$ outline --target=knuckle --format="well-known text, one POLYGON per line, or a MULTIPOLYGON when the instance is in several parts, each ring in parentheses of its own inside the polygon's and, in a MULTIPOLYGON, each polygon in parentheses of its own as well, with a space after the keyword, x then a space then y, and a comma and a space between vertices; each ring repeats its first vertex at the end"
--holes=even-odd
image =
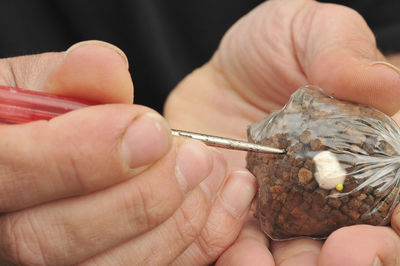
POLYGON ((204 257, 211 261, 214 259, 217 254, 221 254, 227 247, 230 243, 227 243, 228 241, 230 242, 231 240, 230 238, 226 239, 229 234, 224 234, 225 230, 215 230, 211 229, 207 226, 206 226, 203 231, 201 235, 199 236, 196 244, 204 257))
POLYGON ((148 230, 156 226, 161 223, 165 215, 162 206, 162 201, 154 190, 151 185, 146 182, 138 182, 133 185, 131 191, 130 189, 128 194, 123 198, 123 203, 122 205, 127 215, 128 224, 132 225, 132 231, 139 231, 148 230))
POLYGON ((63 154, 60 156, 55 157, 54 164, 55 172, 64 186, 65 187, 71 187, 71 183, 74 190, 78 194, 83 194, 89 190, 89 184, 87 184, 84 171, 83 169, 86 168, 79 162, 79 158, 80 154, 77 149, 76 151, 72 152, 68 154, 63 154))
POLYGON ((189 213, 182 209, 178 209, 176 216, 173 217, 174 226, 174 230, 172 231, 176 232, 175 241, 180 243, 185 246, 189 245, 190 243, 194 241, 199 234, 201 230, 200 226, 193 220, 189 213))
POLYGON ((19 265, 47 265, 45 257, 38 233, 35 228, 29 215, 21 214, 16 214, 12 215, 5 215, 0 222, 0 231, 1 235, 0 242, 0 250, 1 256, 14 262, 19 265))
POLYGON ((29 60, 25 60, 29 57, 25 56, 18 56, 20 57, 7 58, 5 61, 8 71, 8 77, 9 83, 11 86, 20 87, 25 87, 26 81, 26 77, 30 76, 26 74, 29 74, 28 70, 31 65, 29 60))
POLYGON ((47 164, 44 175, 53 175, 53 180, 57 180, 57 185, 62 187, 66 194, 72 192, 77 195, 84 194, 91 192, 97 184, 102 184, 101 180, 94 180, 101 177, 102 173, 100 168, 98 172, 93 170, 97 167, 102 164, 96 161, 94 155, 90 152, 88 152, 86 147, 82 146, 81 140, 73 134, 71 135, 63 134, 51 141, 55 142, 54 147, 59 147, 61 143, 69 143, 61 149, 58 148, 47 151, 41 156, 42 160, 40 163, 47 164))
MULTIPOLYGON (((175 188, 170 186, 170 184, 160 185, 159 180, 148 180, 148 176, 142 176, 137 179, 130 180, 127 184, 129 187, 121 198, 122 200, 121 204, 118 205, 123 207, 123 212, 126 216, 126 223, 130 225, 131 232, 137 232, 149 230, 157 226, 173 215, 182 203, 184 199, 183 195, 179 192, 175 193, 173 192, 175 188)), ((180 190, 177 187, 176 190, 180 190)))
POLYGON ((0 161, 0 178, 1 182, 0 189, 0 213, 5 212, 10 209, 15 202, 15 197, 13 196, 13 192, 15 191, 18 186, 18 178, 15 178, 15 174, 14 176, 7 167, 5 167, 0 161))
POLYGON ((40 77, 40 73, 46 70, 49 64, 56 63, 57 53, 45 53, 34 55, 13 57, 4 59, 3 64, 5 71, 6 69, 7 76, 5 76, 8 85, 21 88, 28 87, 35 88, 41 83, 40 77))
MULTIPOLYGON (((100 147, 97 149, 93 149, 93 142, 88 141, 80 132, 72 131, 61 134, 53 139, 54 147, 63 147, 53 149, 42 156, 43 160, 49 164, 49 168, 53 171, 55 178, 64 191, 78 195, 90 193, 97 190, 106 188, 118 181, 126 180, 129 176, 129 173, 125 172, 122 167, 122 163, 115 156, 116 150, 114 146, 108 147, 100 147)), ((59 125, 56 125, 56 130, 59 130, 59 125)), ((92 129, 92 126, 87 127, 92 129)))
POLYGON ((4 84, 10 86, 15 86, 15 81, 13 76, 12 69, 9 63, 9 59, 2 59, 4 60, 0 60, 0 80, 1 84, 4 84))
POLYGON ((183 205, 176 211, 173 217, 174 224, 174 228, 173 232, 176 232, 176 241, 181 243, 184 245, 188 245, 198 238, 202 231, 204 227, 209 213, 210 207, 206 202, 207 200, 201 195, 197 196, 192 194, 191 197, 187 198, 183 205))
POLYGON ((131 196, 126 197, 125 204, 125 209, 130 210, 126 213, 134 214, 127 219, 132 220, 134 221, 128 224, 134 224, 140 228, 148 229, 153 227, 152 222, 151 215, 151 211, 148 206, 151 205, 152 197, 152 193, 147 192, 148 189, 144 189, 139 186, 135 186, 133 192, 131 196))
POLYGON ((37 150, 38 155, 34 158, 26 157, 24 161, 16 160, 16 156, 12 158, 0 155, 0 213, 12 211, 21 206, 28 206, 38 203, 33 198, 40 199, 39 195, 36 197, 32 197, 31 193, 23 193, 24 190, 28 191, 32 190, 40 194, 44 192, 46 196, 59 197, 65 196, 61 193, 70 194, 72 190, 76 194, 81 194, 87 191, 90 183, 84 179, 84 168, 75 154, 71 153, 61 154, 58 152, 49 152, 45 150, 41 151, 37 150), (45 188, 50 186, 49 181, 56 186, 54 190, 48 190, 44 191, 45 188), (55 190, 58 194, 54 195, 55 190))

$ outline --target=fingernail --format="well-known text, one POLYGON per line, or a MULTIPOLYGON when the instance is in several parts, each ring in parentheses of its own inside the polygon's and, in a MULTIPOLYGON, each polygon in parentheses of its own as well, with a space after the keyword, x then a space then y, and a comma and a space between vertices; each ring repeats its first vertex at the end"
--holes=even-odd
POLYGON ((105 48, 114 52, 118 54, 123 60, 128 68, 129 68, 129 64, 128 59, 124 52, 119 48, 118 47, 106 42, 95 40, 91 40, 87 41, 79 42, 73 45, 65 52, 64 57, 65 58, 70 54, 75 51, 83 47, 92 46, 96 46, 105 48))
POLYGON ((201 183, 210 173, 213 167, 213 154, 207 146, 200 142, 192 140, 188 140, 179 147, 178 148, 176 162, 175 173, 177 180, 185 194, 201 183))
POLYGON ((223 155, 218 150, 214 148, 210 148, 213 154, 213 168, 209 176, 203 181, 202 181, 200 185, 203 190, 206 194, 209 199, 212 199, 216 194, 218 190, 223 182, 225 178, 226 172, 226 168, 227 164, 225 159, 223 155))
POLYGON ((251 173, 244 171, 237 171, 232 173, 230 177, 222 191, 221 199, 225 206, 228 211, 234 216, 240 218, 250 206, 251 203, 256 192, 256 182, 255 178, 251 173))
POLYGON ((170 130, 167 123, 162 116, 155 113, 146 113, 133 121, 124 134, 122 141, 121 149, 123 157, 130 168, 135 168, 147 165, 159 159, 168 151, 171 139, 170 130))
POLYGON ((385 61, 375 61, 370 63, 371 66, 378 65, 382 65, 390 68, 395 71, 399 74, 400 74, 400 68, 399 68, 396 66, 385 61))
POLYGON ((374 261, 372 266, 383 266, 383 264, 381 260, 380 261, 379 257, 376 257, 374 261))

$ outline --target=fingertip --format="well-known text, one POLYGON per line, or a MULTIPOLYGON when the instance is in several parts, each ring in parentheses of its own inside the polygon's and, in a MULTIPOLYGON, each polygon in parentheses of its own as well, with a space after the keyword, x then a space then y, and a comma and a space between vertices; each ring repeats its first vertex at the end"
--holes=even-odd
POLYGON ((187 193, 201 183, 205 178, 209 176, 213 168, 213 154, 211 150, 204 144, 198 141, 194 140, 186 140, 182 144, 178 145, 176 159, 175 174, 177 181, 181 188, 184 193, 187 193))
POLYGON ((348 101, 367 105, 378 109, 391 116, 400 109, 400 103, 398 100, 400 96, 400 75, 398 69, 388 63, 380 61, 370 61, 366 59, 357 58, 350 54, 346 53, 332 53, 321 56, 313 65, 308 79, 311 83, 320 87, 330 95, 336 98, 348 101))
POLYGON ((345 227, 337 230, 330 235, 325 242, 320 255, 319 261, 320 265, 326 266, 347 265, 361 265, 359 266, 368 265, 372 264, 365 264, 368 263, 368 258, 364 255, 369 253, 370 248, 367 243, 363 242, 359 243, 359 232, 357 228, 351 227, 345 227), (364 254, 361 256, 358 254, 364 254))
POLYGON ((221 200, 227 211, 237 218, 241 218, 246 212, 249 209, 256 192, 256 179, 249 171, 245 170, 238 170, 231 173, 230 176, 221 192, 221 200))
POLYGON ((364 225, 356 225, 354 226, 344 227, 332 233, 326 241, 321 251, 318 265, 327 266, 353 266, 351 265, 367 266, 376 265, 372 264, 382 262, 386 265, 397 265, 399 258, 397 254, 399 249, 399 239, 391 229, 387 227, 364 225))
POLYGON ((100 103, 133 103, 133 83, 128 68, 128 63, 126 55, 117 47, 108 43, 99 41, 84 41, 76 44, 72 46, 65 52, 63 60, 54 68, 43 85, 44 89, 49 92, 65 96, 78 98, 100 103))
POLYGON ((129 68, 129 62, 127 57, 125 53, 118 47, 110 43, 102 41, 96 40, 87 40, 89 41, 85 41, 79 42, 71 46, 66 50, 64 54, 64 58, 67 58, 69 54, 82 47, 87 46, 97 46, 106 48, 115 52, 119 55, 120 55, 126 66, 126 68, 129 68))

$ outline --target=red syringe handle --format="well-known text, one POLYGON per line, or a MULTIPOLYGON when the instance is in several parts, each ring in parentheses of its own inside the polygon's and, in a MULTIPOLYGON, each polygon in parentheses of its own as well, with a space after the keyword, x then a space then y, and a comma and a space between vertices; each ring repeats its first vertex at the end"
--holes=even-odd
POLYGON ((0 86, 0 124, 17 124, 29 122, 37 120, 47 120, 73 110, 93 105, 93 103, 83 101, 67 97, 58 96, 51 94, 37 91, 33 91, 10 87, 4 86, 0 86))

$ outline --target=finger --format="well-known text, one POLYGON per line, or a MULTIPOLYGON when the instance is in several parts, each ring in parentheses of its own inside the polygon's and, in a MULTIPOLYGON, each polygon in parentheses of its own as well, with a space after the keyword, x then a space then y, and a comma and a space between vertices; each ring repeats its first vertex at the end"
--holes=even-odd
POLYGON ((287 266, 306 266, 319 265, 317 262, 318 258, 322 245, 323 244, 319 241, 304 238, 306 239, 299 239, 284 241, 274 241, 272 244, 272 253, 275 260, 276 265, 287 266))
POLYGON ((381 227, 365 225, 358 225, 356 226, 344 227, 332 233, 326 241, 321 251, 319 262, 321 266, 348 266, 352 265, 367 266, 398 265, 400 260, 399 252, 400 248, 400 240, 396 233, 388 227, 381 227))
POLYGON ((16 87, 35 90, 41 90, 44 82, 50 72, 62 61, 63 53, 55 52, 49 52, 36 55, 23 56, 1 59, 0 62, 0 84, 8 86, 16 87))
POLYGON ((253 266, 262 265, 266 265, 271 266, 276 265, 273 258, 268 248, 269 242, 264 233, 260 231, 259 225, 254 219, 250 219, 250 220, 246 222, 239 235, 237 239, 230 248, 226 250, 218 260, 216 264, 218 266, 229 265, 255 265, 253 266))
POLYGON ((103 103, 133 103, 133 86, 128 67, 128 60, 124 53, 118 48, 108 43, 97 41, 86 41, 74 45, 67 50, 61 63, 55 67, 48 77, 43 86, 47 91, 68 96, 81 98, 103 103))
POLYGON ((0 60, 0 84, 28 89, 46 91, 60 95, 68 96, 100 103, 132 103, 133 99, 133 86, 129 71, 126 57, 122 51, 113 45, 99 41, 88 41, 78 43, 69 48, 66 52, 54 53, 47 53, 36 55, 24 56, 0 60))
POLYGON ((146 108, 138 106, 118 105, 107 105, 87 108, 69 113, 47 122, 41 121, 22 125, 0 126, 0 135, 2 139, 0 146, 0 212, 9 212, 57 199, 89 193, 128 179, 140 172, 143 167, 150 165, 159 159, 169 150, 171 139, 170 131, 166 122, 161 116, 146 108))
POLYGON ((385 59, 377 48, 374 36, 364 19, 355 11, 345 7, 331 4, 319 4, 311 2, 300 11, 293 22, 293 29, 294 45, 300 64, 310 83, 321 87, 329 94, 341 99, 353 101, 375 107, 390 115, 394 114, 400 107, 400 101, 395 100, 400 97, 400 75, 393 66, 386 63, 382 63, 385 59))
MULTIPOLYGON (((391 221, 391 226, 395 232, 399 235, 400 235, 400 204, 398 204, 394 209, 392 214, 391 221)), ((400 121, 399 119, 398 121, 400 121)), ((398 202, 398 199, 397 200, 398 202)))
POLYGON ((218 190, 219 185, 223 182, 226 171, 226 163, 219 153, 214 153, 214 163, 212 171, 208 177, 203 182, 186 197, 183 203, 168 220, 153 230, 101 254, 83 263, 83 265, 108 265, 112 264, 125 265, 168 265, 192 243, 197 238, 205 224, 211 209, 212 200, 218 190))
MULTIPOLYGON (((102 191, 82 197, 68 199, 44 205, 14 214, 5 215, 0 221, 0 226, 2 254, 9 254, 13 260, 24 264, 57 265, 61 263, 71 265, 95 255, 146 232, 157 226, 173 214, 183 201, 187 193, 208 176, 208 181, 204 181, 204 186, 220 182, 224 175, 224 171, 219 171, 218 175, 209 174, 213 165, 212 158, 213 154, 204 144, 190 140, 175 148, 158 162, 141 174, 132 179, 102 191), (29 244, 29 249, 23 247, 29 244)), ((171 231, 176 232, 177 223, 187 230, 192 228, 186 224, 186 219, 194 219, 198 216, 202 217, 209 212, 196 213, 209 208, 204 197, 198 194, 195 202, 184 211, 179 213, 179 219, 168 223, 172 225, 171 231), (193 211, 197 216, 188 218, 193 211), (198 210, 190 210, 198 207, 198 210)), ((150 240, 164 243, 169 242, 153 234, 152 238, 144 238, 143 246, 150 240)), ((138 253, 133 258, 145 257, 145 253, 138 253)), ((124 256, 131 256, 132 251, 124 256)), ((172 234, 169 230, 165 233, 172 234)), ((192 221, 193 225, 198 222, 192 221)))
POLYGON ((230 246, 237 237, 243 224, 256 191, 256 181, 254 176, 246 170, 236 170, 230 174, 230 176, 222 190, 214 203, 206 224, 201 232, 194 242, 177 259, 174 263, 176 265, 190 265, 199 264, 204 265, 209 264, 216 260, 220 254, 230 246))

